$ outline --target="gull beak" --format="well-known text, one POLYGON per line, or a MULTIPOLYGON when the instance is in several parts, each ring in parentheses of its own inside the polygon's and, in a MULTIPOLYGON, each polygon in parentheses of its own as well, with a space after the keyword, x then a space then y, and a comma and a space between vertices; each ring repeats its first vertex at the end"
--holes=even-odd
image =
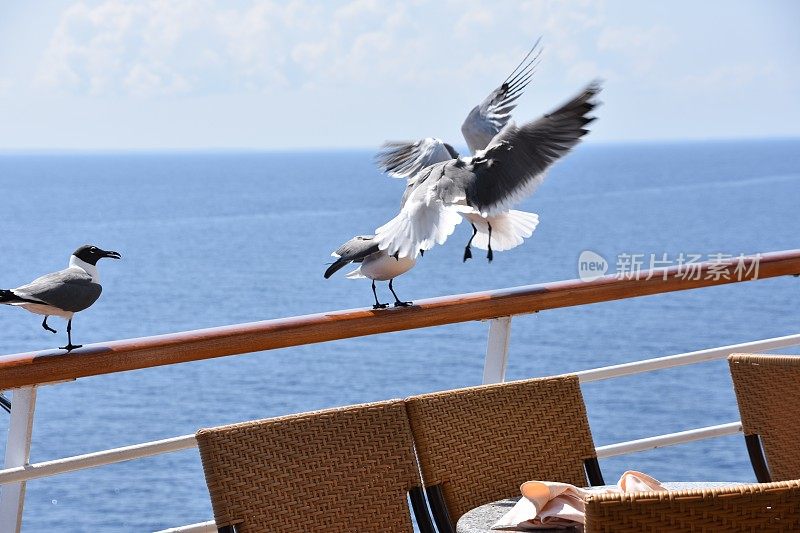
POLYGON ((108 258, 117 259, 121 259, 121 254, 115 251, 104 251, 103 253, 103 257, 108 258))

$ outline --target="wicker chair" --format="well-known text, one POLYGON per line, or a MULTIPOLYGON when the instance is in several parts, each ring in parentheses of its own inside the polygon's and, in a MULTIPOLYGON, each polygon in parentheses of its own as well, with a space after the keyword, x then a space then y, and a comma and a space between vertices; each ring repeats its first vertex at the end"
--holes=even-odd
POLYGON ((647 532, 694 533, 743 532, 787 532, 800 530, 800 480, 761 484, 741 485, 714 489, 620 494, 607 494, 587 497, 584 533, 642 533, 647 532))
POLYGON ((406 404, 430 507, 440 533, 454 532, 454 523, 467 511, 481 504, 507 497, 518 496, 521 482, 532 479, 555 480, 585 486, 588 473, 591 484, 603 484, 597 460, 578 379, 575 375, 504 383, 422 395, 407 399, 406 404))
POLYGON ((765 482, 796 479, 800 478, 800 382, 800 356, 734 354, 728 358, 741 417, 748 452, 758 481, 765 482))
POLYGON ((434 529, 425 506, 420 477, 404 403, 397 400, 236 424, 198 431, 197 438, 218 531, 227 533, 278 532, 344 532, 385 531, 411 533, 413 528, 406 497, 410 494, 420 532, 433 533, 434 529))

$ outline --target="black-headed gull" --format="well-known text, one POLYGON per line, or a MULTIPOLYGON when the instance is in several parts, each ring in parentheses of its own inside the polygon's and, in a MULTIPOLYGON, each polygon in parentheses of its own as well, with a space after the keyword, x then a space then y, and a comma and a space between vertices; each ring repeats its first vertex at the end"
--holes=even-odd
POLYGON ((47 324, 48 317, 52 315, 61 317, 67 320, 68 345, 60 348, 70 351, 81 346, 71 344, 71 328, 73 315, 90 307, 99 297, 102 291, 97 268, 97 260, 104 258, 121 259, 119 252, 103 250, 93 245, 83 245, 71 255, 68 268, 39 277, 30 283, 10 290, 0 290, 0 304, 21 307, 35 314, 44 315, 42 328, 54 333, 58 332, 47 324))

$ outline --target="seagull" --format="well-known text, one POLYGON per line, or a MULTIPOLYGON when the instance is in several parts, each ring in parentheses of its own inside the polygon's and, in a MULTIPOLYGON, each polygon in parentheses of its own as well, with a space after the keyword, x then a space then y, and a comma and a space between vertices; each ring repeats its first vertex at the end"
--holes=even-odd
MULTIPOLYGON (((522 94, 532 77, 541 55, 540 37, 523 59, 499 87, 494 90, 479 104, 470 111, 461 127, 462 134, 473 155, 487 147, 492 140, 511 120, 511 113, 517 105, 516 101, 522 94)), ((390 176, 407 179, 407 188, 402 205, 419 182, 415 178, 422 170, 434 164, 459 158, 459 154, 451 145, 438 138, 430 137, 414 142, 386 142, 376 157, 379 168, 390 176)), ((471 222, 473 233, 465 248, 463 262, 472 257, 471 246, 487 250, 487 259, 492 262, 493 250, 502 251, 516 247, 532 234, 539 222, 538 215, 522 211, 511 210, 486 218, 477 213, 461 213, 471 222)))
POLYGON ((478 216, 487 220, 488 239, 491 243, 494 217, 510 213, 512 206, 531 194, 542 183, 546 170, 575 146, 588 131, 585 127, 595 119, 588 114, 598 105, 596 97, 602 88, 596 80, 574 97, 548 114, 518 127, 511 122, 484 148, 471 157, 461 157, 438 163, 423 169, 410 178, 399 214, 384 225, 376 229, 374 239, 379 249, 391 257, 414 258, 421 251, 443 243, 453 231, 464 215, 478 216))
POLYGON ((28 284, 9 290, 0 290, 0 304, 22 307, 30 312, 45 316, 41 326, 46 330, 56 334, 58 332, 47 324, 47 319, 52 315, 59 316, 67 320, 68 345, 59 348, 69 351, 82 346, 71 344, 71 328, 73 315, 90 307, 100 296, 102 289, 99 280, 97 261, 102 258, 121 259, 121 255, 114 251, 106 251, 92 245, 83 245, 71 255, 68 268, 38 278, 28 284))
POLYGON ((380 303, 377 296, 375 281, 389 281, 388 287, 395 298, 394 307, 404 307, 411 306, 413 302, 400 300, 393 288, 393 279, 413 268, 416 263, 416 257, 393 257, 379 249, 373 235, 361 235, 353 238, 342 245, 330 255, 338 259, 324 272, 325 280, 349 263, 361 263, 360 267, 345 276, 349 279, 368 278, 372 280, 372 290, 375 300, 374 309, 381 309, 389 307, 389 303, 380 303))

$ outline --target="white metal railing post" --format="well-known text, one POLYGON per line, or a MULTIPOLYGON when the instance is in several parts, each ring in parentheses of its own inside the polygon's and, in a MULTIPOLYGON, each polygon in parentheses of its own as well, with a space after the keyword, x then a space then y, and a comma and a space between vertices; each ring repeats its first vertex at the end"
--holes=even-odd
MULTIPOLYGON (((29 464, 33 424, 37 390, 35 386, 13 389, 12 405, 5 456, 4 468, 18 467, 29 464)), ((20 533, 24 504, 26 481, 21 481, 2 486, 0 490, 0 531, 20 533)))
POLYGON ((499 383, 504 381, 508 358, 508 353, 510 337, 511 316, 506 316, 495 318, 490 320, 487 349, 484 367, 483 380, 483 384, 499 383))

